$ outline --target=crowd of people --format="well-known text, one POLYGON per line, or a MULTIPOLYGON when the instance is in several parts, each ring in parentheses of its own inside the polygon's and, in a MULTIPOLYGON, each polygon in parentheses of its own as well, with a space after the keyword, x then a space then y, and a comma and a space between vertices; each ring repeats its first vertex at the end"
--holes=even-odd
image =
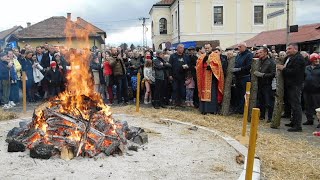
POLYGON ((280 71, 284 76, 285 110, 283 117, 291 117, 291 123, 286 125, 291 127, 288 131, 293 132, 302 131, 302 113, 304 108, 307 120, 303 125, 314 125, 315 109, 320 107, 320 75, 319 54, 315 53, 309 55, 305 52, 299 52, 297 44, 290 44, 285 52, 276 52, 273 46, 270 50, 267 46, 255 49, 248 49, 245 43, 240 43, 235 50, 225 51, 218 47, 213 48, 211 44, 206 44, 202 47, 193 47, 185 48, 183 44, 179 44, 175 50, 166 49, 154 52, 150 49, 123 49, 119 47, 111 47, 104 50, 74 49, 68 49, 46 44, 35 48, 28 45, 21 49, 13 49, 0 53, 0 96, 2 107, 7 110, 20 103, 22 83, 22 72, 26 72, 26 79, 27 98, 29 102, 43 101, 55 96, 66 90, 68 73, 73 70, 69 63, 72 59, 85 54, 90 54, 87 59, 89 63, 88 71, 92 72, 92 80, 94 84, 94 90, 101 95, 108 104, 118 104, 125 105, 135 100, 138 83, 137 74, 141 73, 141 95, 144 104, 152 106, 157 109, 165 108, 169 105, 180 107, 188 106, 198 108, 201 114, 216 114, 220 112, 224 94, 224 84, 230 59, 235 55, 235 65, 232 70, 231 109, 233 113, 243 113, 246 93, 246 83, 250 82, 252 74, 258 78, 258 94, 257 105, 261 110, 260 120, 266 119, 269 123, 272 118, 276 87, 276 72, 280 71), (262 63, 257 71, 252 72, 251 67, 254 56, 262 63), (284 65, 276 64, 275 59, 279 57, 285 59, 284 65))

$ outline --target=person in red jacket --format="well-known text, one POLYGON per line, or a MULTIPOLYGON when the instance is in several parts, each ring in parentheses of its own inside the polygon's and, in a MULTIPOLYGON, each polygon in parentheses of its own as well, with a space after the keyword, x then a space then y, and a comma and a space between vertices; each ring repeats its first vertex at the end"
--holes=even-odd
POLYGON ((103 63, 103 74, 105 78, 106 86, 105 84, 107 93, 108 94, 109 102, 111 105, 113 102, 113 93, 112 89, 113 83, 112 74, 113 74, 111 65, 110 64, 110 54, 106 53, 106 57, 104 62, 103 63))

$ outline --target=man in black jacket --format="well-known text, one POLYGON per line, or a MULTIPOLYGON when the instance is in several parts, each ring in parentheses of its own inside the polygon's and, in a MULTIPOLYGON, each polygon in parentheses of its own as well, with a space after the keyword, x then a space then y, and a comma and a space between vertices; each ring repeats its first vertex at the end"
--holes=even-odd
POLYGON ((170 58, 169 62, 172 66, 170 74, 170 80, 173 80, 173 99, 175 103, 176 106, 181 106, 182 102, 185 98, 186 90, 184 83, 185 81, 185 75, 190 66, 189 62, 189 58, 184 52, 184 45, 180 43, 177 47, 177 52, 171 55, 170 58))
POLYGON ((272 81, 275 76, 276 72, 276 66, 274 60, 269 57, 268 54, 268 49, 265 47, 259 50, 258 50, 257 54, 261 62, 261 66, 259 67, 259 71, 254 71, 254 75, 258 77, 258 105, 261 111, 260 116, 261 120, 265 119, 265 114, 267 108, 268 110, 268 121, 266 122, 271 122, 273 110, 273 96, 272 85, 272 81))
POLYGON ((250 80, 250 74, 251 66, 253 58, 253 54, 247 49, 247 45, 243 42, 238 45, 239 53, 236 57, 235 63, 235 67, 231 70, 234 74, 236 81, 235 93, 235 97, 237 97, 236 104, 236 113, 242 114, 244 110, 244 103, 245 101, 244 96, 246 92, 246 83, 251 81, 250 80))
POLYGON ((284 65, 277 65, 277 69, 281 71, 282 71, 284 78, 284 85, 287 90, 289 104, 291 105, 292 112, 292 116, 291 123, 285 125, 291 127, 291 128, 287 130, 290 132, 301 132, 302 130, 301 124, 302 118, 301 96, 303 83, 304 79, 305 61, 303 57, 298 51, 298 45, 293 43, 288 45, 287 50, 287 55, 286 60, 284 65))

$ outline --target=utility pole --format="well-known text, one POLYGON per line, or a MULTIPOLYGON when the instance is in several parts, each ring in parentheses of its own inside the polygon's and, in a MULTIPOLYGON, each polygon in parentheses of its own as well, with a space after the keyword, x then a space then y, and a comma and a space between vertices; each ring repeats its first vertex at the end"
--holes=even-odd
POLYGON ((147 20, 150 18, 142 17, 138 19, 144 23, 142 23, 143 29, 143 47, 146 47, 147 45, 146 29, 146 20, 147 20))
POLYGON ((290 1, 291 0, 287 0, 287 29, 286 40, 286 44, 288 47, 289 43, 290 29, 289 20, 290 16, 289 15, 290 1))

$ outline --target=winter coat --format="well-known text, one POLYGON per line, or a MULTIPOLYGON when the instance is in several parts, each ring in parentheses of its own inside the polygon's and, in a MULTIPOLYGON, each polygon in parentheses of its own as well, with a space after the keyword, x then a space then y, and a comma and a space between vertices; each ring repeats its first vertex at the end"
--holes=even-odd
POLYGON ((0 80, 9 80, 9 72, 8 63, 9 62, 5 61, 0 60, 0 80))
POLYGON ((164 80, 165 78, 165 70, 172 67, 170 64, 165 62, 162 58, 158 57, 153 61, 153 62, 155 73, 155 79, 164 80), (161 64, 162 62, 162 66, 161 64))
POLYGON ((57 68, 54 72, 51 68, 49 71, 48 70, 45 76, 49 83, 49 87, 60 87, 62 82, 62 75, 61 73, 57 68))
POLYGON ((313 68, 312 67, 311 65, 310 65, 305 68, 305 73, 304 88, 304 92, 309 93, 320 93, 320 65, 318 65, 313 68))
POLYGON ((152 67, 144 67, 144 78, 149 81, 154 82, 155 82, 155 77, 154 79, 152 67))
POLYGON ((33 70, 33 74, 34 82, 37 83, 41 81, 44 77, 44 76, 41 72, 43 69, 43 67, 37 62, 32 65, 34 65, 33 70))
POLYGON ((261 66, 260 66, 258 71, 265 74, 264 75, 263 77, 258 77, 258 86, 261 87, 268 85, 266 86, 271 86, 276 73, 276 65, 274 60, 268 57, 268 58, 264 60, 260 60, 261 62, 261 66))
POLYGON ((22 67, 20 63, 17 59, 13 59, 12 62, 13 62, 16 74, 17 75, 16 80, 20 80, 21 78, 21 74, 22 76, 21 71, 22 67))
POLYGON ((23 59, 21 60, 22 64, 22 68, 24 72, 25 70, 27 78, 27 79, 30 83, 30 84, 34 83, 33 66, 32 68, 33 62, 33 60, 29 59, 23 59))
POLYGON ((103 65, 104 69, 104 76, 108 76, 112 75, 113 71, 112 73, 112 68, 109 61, 104 61, 103 65))
POLYGON ((282 73, 283 71, 284 82, 285 86, 289 87, 292 86, 302 86, 304 79, 305 65, 305 61, 302 55, 298 52, 298 53, 292 56, 291 57, 286 57, 286 62, 288 58, 290 58, 290 59, 286 66, 283 70, 282 73))
POLYGON ((188 65, 190 68, 190 63, 189 56, 185 55, 186 54, 180 55, 179 55, 176 53, 175 53, 170 56, 169 62, 171 65, 172 66, 170 74, 174 79, 183 80, 184 82, 185 78, 185 75, 187 70, 183 69, 183 65, 188 65))
POLYGON ((237 78, 240 78, 245 76, 249 76, 250 74, 251 66, 253 58, 253 54, 248 50, 243 51, 245 52, 239 53, 236 57, 235 64, 235 68, 241 68, 241 70, 239 71, 234 73, 237 78))
POLYGON ((186 88, 187 89, 194 89, 195 87, 195 83, 193 77, 189 78, 187 78, 185 82, 186 88))
POLYGON ((130 74, 131 76, 135 75, 133 76, 138 75, 136 74, 140 72, 141 74, 141 65, 140 58, 132 58, 134 59, 130 59, 129 66, 130 66, 129 70, 130 68, 130 74), (132 66, 134 67, 131 67, 132 66))
POLYGON ((126 70, 124 61, 121 59, 116 58, 118 57, 112 57, 114 58, 110 58, 110 64, 112 68, 113 74, 115 76, 119 76, 126 75, 126 70))

